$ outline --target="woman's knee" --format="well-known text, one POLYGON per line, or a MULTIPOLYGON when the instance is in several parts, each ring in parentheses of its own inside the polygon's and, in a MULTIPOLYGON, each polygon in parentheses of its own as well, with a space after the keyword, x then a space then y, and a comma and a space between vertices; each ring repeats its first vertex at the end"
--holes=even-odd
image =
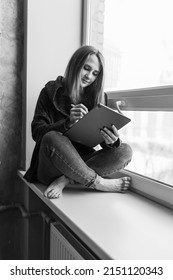
POLYGON ((125 143, 121 143, 121 144, 118 148, 114 147, 116 148, 113 148, 115 156, 117 157, 118 156, 119 158, 123 158, 126 161, 131 161, 133 152, 131 146, 129 144, 125 143))
POLYGON ((67 137, 62 134, 61 132, 54 131, 50 131, 44 135, 42 139, 42 144, 46 144, 52 146, 56 146, 59 144, 57 143, 62 143, 62 141, 68 141, 67 137))
POLYGON ((126 143, 122 143, 122 147, 124 151, 124 155, 125 153, 129 159, 131 159, 133 154, 133 151, 130 145, 126 143))

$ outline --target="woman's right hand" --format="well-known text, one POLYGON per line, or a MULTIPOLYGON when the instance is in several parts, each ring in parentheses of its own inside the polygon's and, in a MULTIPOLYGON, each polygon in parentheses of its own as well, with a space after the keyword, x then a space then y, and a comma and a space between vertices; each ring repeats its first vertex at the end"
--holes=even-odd
POLYGON ((78 121, 85 116, 88 112, 88 110, 86 106, 82 104, 76 104, 78 105, 71 104, 72 107, 70 111, 70 123, 69 123, 71 126, 76 122, 78 121))

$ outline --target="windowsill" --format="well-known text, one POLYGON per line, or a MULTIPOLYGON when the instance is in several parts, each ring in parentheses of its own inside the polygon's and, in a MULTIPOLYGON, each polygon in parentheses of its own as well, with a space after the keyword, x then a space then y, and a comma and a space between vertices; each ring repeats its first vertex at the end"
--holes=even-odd
POLYGON ((27 182, 23 179, 23 173, 19 171, 19 176, 24 180, 26 184, 51 210, 65 222, 68 227, 69 227, 102 259, 124 259, 128 260, 133 259, 157 259, 168 260, 173 259, 173 243, 172 239, 173 227, 173 219, 172 210, 158 204, 130 191, 126 194, 97 192, 80 186, 69 187, 64 190, 63 195, 60 199, 49 200, 43 196, 44 186, 40 184, 36 186, 27 182))

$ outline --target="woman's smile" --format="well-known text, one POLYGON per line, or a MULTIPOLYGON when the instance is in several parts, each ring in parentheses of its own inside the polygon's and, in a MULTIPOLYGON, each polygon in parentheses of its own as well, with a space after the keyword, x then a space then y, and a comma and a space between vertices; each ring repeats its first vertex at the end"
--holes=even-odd
POLYGON ((85 84, 89 84, 91 82, 85 78, 82 78, 82 82, 85 84))

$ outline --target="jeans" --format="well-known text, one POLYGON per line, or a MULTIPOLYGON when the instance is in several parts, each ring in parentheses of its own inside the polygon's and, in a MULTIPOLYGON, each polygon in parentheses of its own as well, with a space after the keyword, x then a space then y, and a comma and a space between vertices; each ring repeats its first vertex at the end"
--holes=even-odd
POLYGON ((80 144, 71 142, 68 137, 65 136, 59 132, 51 131, 44 135, 41 144, 39 154, 39 163, 38 167, 37 176, 38 180, 42 183, 48 185, 54 181, 54 180, 63 175, 75 181, 88 187, 95 183, 99 176, 107 178, 112 174, 122 169, 131 161, 132 153, 131 147, 127 144, 123 143, 117 148, 105 148, 97 151, 92 148, 84 146, 80 144))

